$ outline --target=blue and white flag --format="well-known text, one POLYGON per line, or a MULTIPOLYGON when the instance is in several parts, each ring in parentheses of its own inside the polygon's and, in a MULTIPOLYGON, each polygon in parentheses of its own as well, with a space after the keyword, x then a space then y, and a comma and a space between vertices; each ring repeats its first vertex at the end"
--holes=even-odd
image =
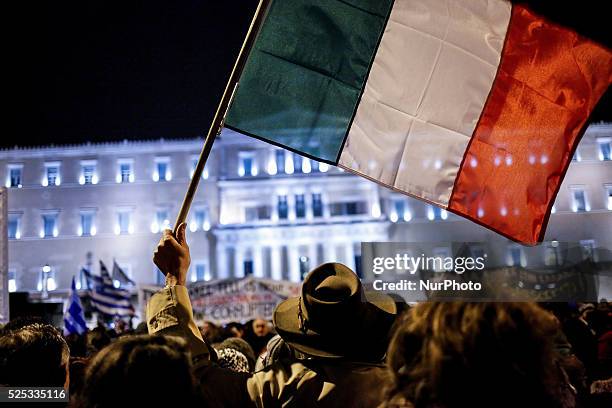
POLYGON ((118 282, 119 286, 124 285, 130 285, 135 286, 135 282, 128 277, 127 275, 114 259, 113 261, 113 265, 112 276, 113 282, 118 282))
POLYGON ((131 293, 127 290, 115 287, 106 267, 100 260, 100 276, 94 275, 85 269, 82 270, 87 279, 91 306, 96 311, 104 315, 111 317, 130 317, 135 315, 135 310, 130 301, 131 293))
POLYGON ((73 275, 70 294, 69 298, 69 302, 64 315, 64 335, 77 334, 81 335, 85 333, 87 329, 82 305, 76 289, 75 279, 73 275))

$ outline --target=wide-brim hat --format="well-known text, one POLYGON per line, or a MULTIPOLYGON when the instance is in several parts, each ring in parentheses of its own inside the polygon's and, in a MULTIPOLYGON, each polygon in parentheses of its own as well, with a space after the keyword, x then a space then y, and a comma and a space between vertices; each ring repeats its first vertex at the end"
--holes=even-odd
POLYGON ((359 278, 351 269, 340 263, 326 263, 312 270, 305 278, 301 288, 301 296, 297 298, 290 298, 280 303, 274 310, 273 319, 277 332, 285 342, 306 355, 325 358, 344 358, 356 361, 379 361, 384 357, 389 339, 389 331, 397 315, 397 308, 393 299, 386 294, 364 291, 359 278))

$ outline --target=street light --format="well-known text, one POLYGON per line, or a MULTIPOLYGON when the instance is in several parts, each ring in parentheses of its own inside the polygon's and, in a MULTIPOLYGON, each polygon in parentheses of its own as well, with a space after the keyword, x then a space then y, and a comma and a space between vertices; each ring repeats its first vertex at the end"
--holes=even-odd
POLYGON ((47 264, 45 264, 42 268, 42 291, 41 298, 45 299, 48 298, 48 289, 47 285, 48 285, 49 274, 51 271, 51 267, 47 264))

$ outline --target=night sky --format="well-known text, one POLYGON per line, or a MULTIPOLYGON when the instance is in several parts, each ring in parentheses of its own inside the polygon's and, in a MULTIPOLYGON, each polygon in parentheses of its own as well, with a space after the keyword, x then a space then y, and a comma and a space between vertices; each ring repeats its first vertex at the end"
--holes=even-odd
MULTIPOLYGON (((10 22, 5 37, 9 42, 8 46, 9 92, 5 99, 10 107, 0 141, 2 146, 61 144, 110 140, 194 137, 205 134, 255 8, 256 0, 178 0, 174 1, 132 0, 37 0, 2 6, 4 18, 10 22)), ((610 28, 612 22, 604 0, 566 2, 540 0, 527 2, 537 11, 612 48, 610 28)), ((612 121, 612 98, 609 91, 591 119, 612 121)))

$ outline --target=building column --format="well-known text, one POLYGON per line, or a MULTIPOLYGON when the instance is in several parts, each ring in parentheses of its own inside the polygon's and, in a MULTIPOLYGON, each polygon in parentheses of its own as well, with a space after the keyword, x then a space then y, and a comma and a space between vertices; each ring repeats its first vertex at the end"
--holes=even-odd
POLYGON ((324 262, 336 262, 337 260, 336 254, 335 251, 335 247, 336 243, 332 241, 328 242, 323 245, 324 251, 324 262))
POLYGON ((289 277, 290 281, 296 282, 300 282, 299 259, 299 251, 296 245, 289 246, 288 254, 289 260, 288 258, 289 264, 289 277))
POLYGON ((321 198, 323 209, 323 218, 325 219, 329 219, 330 217, 330 207, 329 198, 327 194, 328 193, 322 192, 321 194, 321 198))
POLYGON ((288 215, 288 219, 293 222, 296 218, 295 197, 293 193, 288 191, 287 195, 288 215))
POLYGON ((354 271, 355 271, 354 252, 353 244, 354 243, 350 242, 345 245, 346 255, 346 266, 347 266, 354 271))
POLYGON ((271 278, 275 280, 282 280, 281 261, 281 248, 277 245, 273 245, 271 248, 271 278))
POLYGON ((258 278, 263 278, 264 276, 262 252, 262 247, 258 245, 259 246, 254 246, 252 250, 253 258, 253 275, 258 278))
POLYGON ((308 191, 309 192, 304 192, 306 211, 306 219, 310 222, 312 222, 313 218, 313 206, 312 193, 308 191))
POLYGON ((244 248, 241 246, 236 246, 235 251, 235 264, 234 277, 239 278, 244 277, 244 248))
POLYGON ((217 278, 222 279, 229 278, 229 264, 227 254, 227 249, 224 244, 217 246, 217 268, 216 272, 217 278))
POLYGON ((276 194, 272 196, 271 205, 272 210, 271 213, 271 217, 272 221, 277 222, 279 221, 278 206, 278 194, 276 194))
POLYGON ((309 261, 309 265, 310 271, 319 265, 317 259, 317 244, 315 243, 310 245, 309 246, 309 255, 308 253, 309 261))

